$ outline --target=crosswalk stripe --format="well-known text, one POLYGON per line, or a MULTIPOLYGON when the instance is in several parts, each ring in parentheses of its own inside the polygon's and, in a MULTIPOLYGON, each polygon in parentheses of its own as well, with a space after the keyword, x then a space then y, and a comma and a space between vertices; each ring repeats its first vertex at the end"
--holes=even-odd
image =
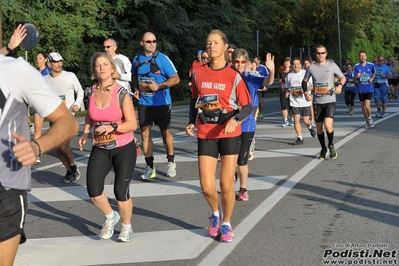
MULTIPOLYGON (((192 181, 162 182, 147 182, 139 183, 135 182, 130 185, 130 193, 132 198, 141 197, 164 196, 202 193, 198 179, 192 181)), ((32 203, 37 202, 72 201, 75 200, 88 200, 90 199, 87 193, 87 188, 84 186, 69 186, 65 187, 56 187, 34 188, 28 194, 28 201, 32 203)), ((247 190, 267 190, 272 188, 279 181, 286 178, 288 176, 265 176, 261 177, 257 176, 249 176, 247 190)), ((113 185, 105 185, 104 193, 110 198, 114 199, 113 185)), ((218 191, 220 191, 219 182, 216 182, 218 191)), ((238 182, 236 185, 236 190, 238 190, 238 182)))

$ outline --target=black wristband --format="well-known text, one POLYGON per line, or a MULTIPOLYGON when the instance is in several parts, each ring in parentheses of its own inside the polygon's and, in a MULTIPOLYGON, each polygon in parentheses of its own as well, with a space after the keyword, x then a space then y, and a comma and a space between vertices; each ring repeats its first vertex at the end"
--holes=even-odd
POLYGON ((10 48, 9 49, 8 43, 5 47, 8 53, 10 53, 14 50, 10 48))
POLYGON ((39 152, 38 157, 41 157, 42 153, 41 148, 39 144, 36 140, 32 140, 32 142, 36 144, 38 148, 39 152))
POLYGON ((111 125, 113 127, 114 131, 117 131, 118 125, 116 122, 112 122, 111 125))

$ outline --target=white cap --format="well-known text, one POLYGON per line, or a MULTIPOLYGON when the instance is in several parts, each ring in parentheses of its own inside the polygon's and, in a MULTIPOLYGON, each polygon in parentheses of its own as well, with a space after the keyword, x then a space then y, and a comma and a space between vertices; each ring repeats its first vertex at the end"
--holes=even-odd
POLYGON ((48 55, 48 60, 51 62, 55 62, 62 61, 64 60, 62 56, 57 52, 53 52, 48 55))

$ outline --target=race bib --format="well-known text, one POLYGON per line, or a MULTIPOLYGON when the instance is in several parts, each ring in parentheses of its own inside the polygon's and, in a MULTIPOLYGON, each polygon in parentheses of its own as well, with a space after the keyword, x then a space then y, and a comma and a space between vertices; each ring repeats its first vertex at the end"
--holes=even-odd
POLYGON ((107 150, 116 147, 117 144, 116 139, 114 132, 111 132, 107 134, 98 134, 96 131, 96 129, 101 125, 96 125, 94 126, 93 141, 93 145, 97 147, 107 149, 107 150))
POLYGON ((328 82, 320 82, 315 84, 315 89, 316 95, 326 95, 330 94, 330 90, 328 82))
POLYGON ((295 87, 291 87, 291 91, 293 96, 296 97, 301 97, 303 95, 303 91, 301 86, 293 86, 295 87))
POLYGON ((149 86, 154 80, 153 78, 149 77, 139 77, 138 80, 140 88, 140 95, 147 96, 153 96, 154 94, 154 93, 149 87, 149 86))
POLYGON ((64 104, 66 105, 66 96, 64 95, 59 95, 59 96, 64 104))
POLYGON ((360 77, 360 83, 364 84, 369 83, 370 75, 366 74, 362 74, 360 77))
POLYGON ((204 110, 205 111, 210 111, 221 108, 221 106, 218 99, 219 95, 217 94, 210 94, 212 95, 207 95, 198 97, 195 106, 195 108, 200 108, 204 110))
POLYGON ((351 88, 355 87, 355 84, 351 82, 352 83, 349 82, 345 85, 349 88, 351 88))

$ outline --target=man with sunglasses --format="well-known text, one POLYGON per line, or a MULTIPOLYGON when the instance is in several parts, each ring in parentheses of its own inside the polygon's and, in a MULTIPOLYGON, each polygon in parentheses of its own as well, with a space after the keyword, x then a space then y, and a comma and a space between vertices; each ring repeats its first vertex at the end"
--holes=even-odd
POLYGON ((170 129, 172 100, 170 94, 170 88, 178 84, 180 81, 176 68, 170 59, 162 53, 156 50, 157 41, 155 35, 151 32, 145 32, 140 43, 143 48, 142 52, 133 58, 131 74, 132 86, 135 98, 138 99, 138 114, 142 140, 143 151, 146 163, 146 168, 144 172, 141 176, 142 180, 156 177, 156 173, 153 154, 154 146, 151 135, 151 129, 153 124, 158 125, 162 134, 163 142, 166 149, 168 162, 167 167, 167 177, 176 177, 176 164, 174 160, 174 139, 170 129))
POLYGON ((328 146, 331 159, 336 159, 338 155, 333 143, 334 135, 333 122, 336 105, 336 95, 341 93, 343 84, 345 84, 346 80, 345 76, 342 72, 337 64, 326 59, 328 54, 326 47, 322 45, 317 45, 315 54, 316 58, 316 63, 309 66, 302 81, 302 88, 305 93, 306 100, 311 101, 313 97, 314 109, 317 131, 317 136, 322 149, 318 158, 321 160, 325 160, 327 153, 327 148, 325 142, 324 128, 325 128, 328 140, 328 146), (311 76, 313 80, 313 90, 308 94, 308 82, 311 76), (339 80, 334 89, 334 80, 336 76, 339 80))
POLYGON ((115 78, 117 83, 118 83, 125 88, 130 92, 131 92, 131 88, 130 84, 131 80, 131 75, 130 71, 132 67, 130 59, 124 55, 115 53, 118 47, 117 44, 115 40, 111 38, 109 38, 104 41, 104 49, 105 53, 106 53, 112 57, 117 67, 117 72, 114 72, 113 77, 114 78, 115 78))

